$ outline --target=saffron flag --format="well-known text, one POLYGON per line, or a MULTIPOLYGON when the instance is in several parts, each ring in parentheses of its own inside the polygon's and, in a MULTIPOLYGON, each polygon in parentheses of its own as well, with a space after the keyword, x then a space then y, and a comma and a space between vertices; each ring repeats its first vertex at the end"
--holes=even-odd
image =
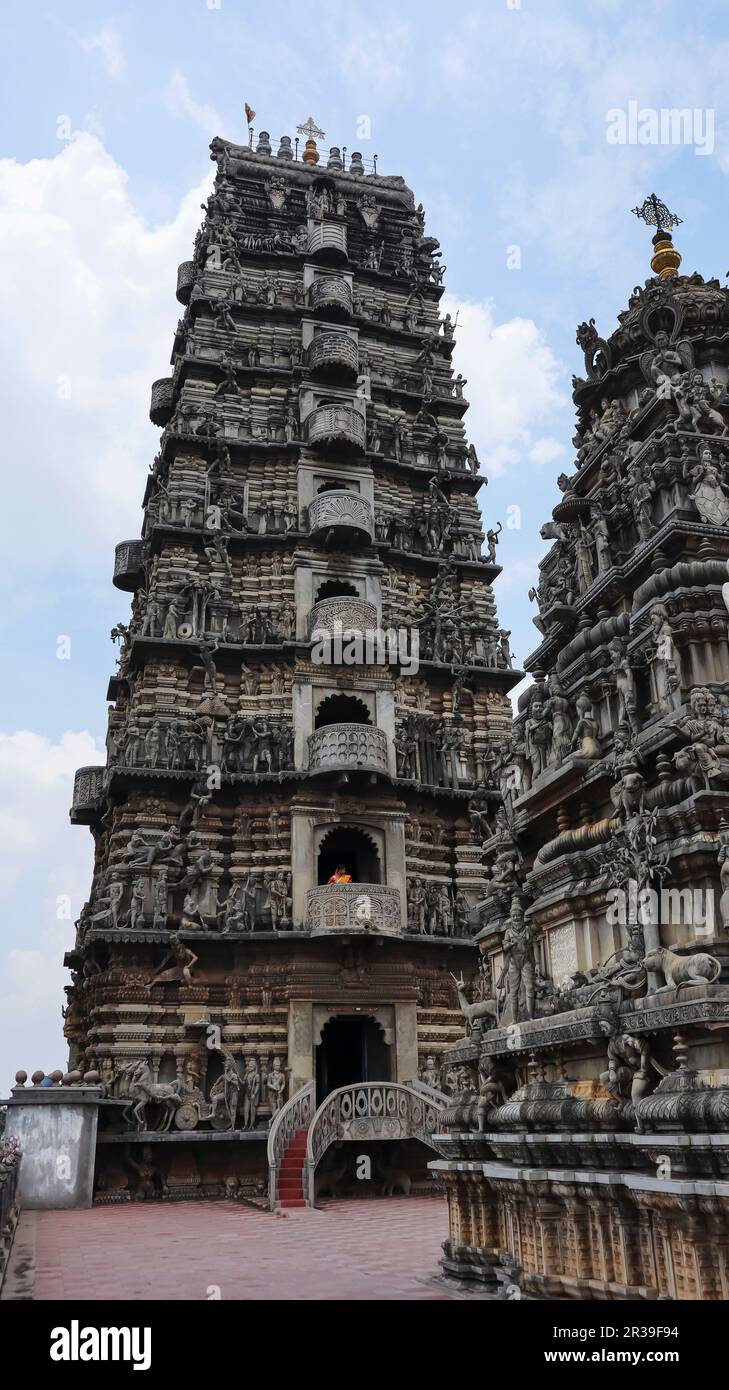
POLYGON ((246 101, 245 106, 245 112, 247 120, 248 126, 250 127, 256 115, 255 111, 246 101))

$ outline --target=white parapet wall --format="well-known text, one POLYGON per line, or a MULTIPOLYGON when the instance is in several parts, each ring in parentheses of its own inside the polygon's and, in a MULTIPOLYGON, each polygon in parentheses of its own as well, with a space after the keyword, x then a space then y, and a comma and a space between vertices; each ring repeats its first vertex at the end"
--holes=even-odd
POLYGON ((17 1135, 23 1152, 20 1166, 18 1199, 20 1207, 31 1210, 86 1208, 92 1206, 98 1111, 102 1095, 100 1087, 81 1086, 70 1088, 15 1087, 8 1104, 5 1138, 17 1135))

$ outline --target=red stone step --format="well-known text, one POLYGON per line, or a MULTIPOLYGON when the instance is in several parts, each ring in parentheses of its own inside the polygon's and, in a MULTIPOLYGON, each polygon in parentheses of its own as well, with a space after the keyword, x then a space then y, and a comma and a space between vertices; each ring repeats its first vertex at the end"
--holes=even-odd
POLYGON ((306 1205, 302 1191, 302 1176, 305 1162, 308 1133, 307 1129, 301 1129, 293 1135, 282 1157, 279 1169, 279 1202, 282 1209, 304 1209, 306 1205))

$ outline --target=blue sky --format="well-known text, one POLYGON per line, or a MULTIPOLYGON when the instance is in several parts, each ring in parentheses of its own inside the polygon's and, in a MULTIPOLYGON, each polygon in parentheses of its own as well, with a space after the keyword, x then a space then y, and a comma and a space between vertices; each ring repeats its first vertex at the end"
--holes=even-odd
POLYGON ((107 680, 115 661, 107 632, 128 614, 127 599, 110 585, 114 542, 139 533, 141 495, 158 434, 147 420, 150 382, 165 373, 179 308, 174 296, 176 262, 187 257, 212 169, 207 148, 212 135, 245 139, 244 100, 275 140, 312 114, 331 142, 378 155, 381 173, 402 173, 426 208, 428 231, 442 240, 449 300, 461 311, 456 366, 469 380, 467 425, 491 481, 482 499, 491 525, 518 506, 522 525, 502 534, 497 600, 520 660, 538 644, 526 595, 544 547, 538 532, 556 499, 555 475, 571 465, 571 374, 583 369, 574 326, 591 315, 609 333, 632 288, 649 274, 650 238, 628 210, 654 189, 686 220, 675 235, 687 270, 723 278, 726 268, 724 217, 729 141, 725 86, 729 49, 722 0, 691 7, 674 0, 490 1, 450 8, 425 0, 410 4, 243 4, 241 0, 120 0, 110 3, 4 5, 0 21, 5 76, 0 101, 0 206, 4 491, 0 634, 5 678, 0 695, 0 885, 5 905, 0 953, 0 1093, 17 1066, 52 1068, 65 1062, 60 1038, 61 958, 89 885, 91 839, 66 821, 74 766, 100 760, 107 680), (714 122, 713 146, 702 155, 696 143, 610 144, 608 114, 633 102, 643 111, 689 106, 714 122), (371 140, 356 134, 362 116, 371 120, 371 140))

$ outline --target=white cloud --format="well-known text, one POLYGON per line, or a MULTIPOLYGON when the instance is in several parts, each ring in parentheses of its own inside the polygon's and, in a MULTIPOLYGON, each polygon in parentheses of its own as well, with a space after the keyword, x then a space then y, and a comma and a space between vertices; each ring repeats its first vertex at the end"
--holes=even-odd
POLYGON ((182 117, 190 119, 211 138, 219 134, 224 124, 214 107, 195 101, 190 91, 186 77, 181 71, 176 70, 162 95, 162 102, 169 115, 176 117, 182 117))
POLYGON ((79 42, 82 49, 86 52, 98 55, 107 74, 113 77, 117 77, 125 70, 126 62, 121 40, 117 31, 107 24, 97 34, 79 37, 79 42))
POLYGON ((75 570, 87 577, 101 559, 107 572, 114 542, 139 532, 141 495, 159 436, 148 420, 150 382, 168 372, 172 333, 180 310, 174 295, 176 263, 189 258, 202 201, 212 181, 212 171, 183 199, 173 220, 150 228, 130 199, 126 174, 92 134, 78 132, 54 158, 21 163, 0 159, 0 256, 4 265, 22 267, 22 274, 0 276, 0 314, 5 328, 0 341, 0 367, 5 387, 4 438, 16 440, 15 464, 6 477, 4 503, 14 522, 4 543, 4 568, 19 593, 21 576, 36 584, 45 569, 75 570), (35 544, 27 545, 31 517, 35 544))
POLYGON ((0 821, 0 877, 5 903, 5 925, 0 974, 0 1095, 18 1068, 27 1069, 65 1067, 67 1052, 62 1036, 60 1010, 69 977, 63 966, 63 954, 74 942, 74 922, 89 892, 94 844, 87 830, 69 825, 68 810, 72 800, 73 776, 77 766, 104 762, 102 744, 87 732, 65 732, 58 743, 29 731, 0 735, 0 805, 9 808, 0 821), (70 900, 68 915, 59 915, 59 896, 70 900))
MULTIPOLYGON (((412 88, 414 63, 413 52, 413 32, 409 25, 395 22, 391 8, 383 19, 368 20, 362 10, 358 10, 356 24, 348 30, 341 27, 341 10, 335 9, 333 22, 324 27, 332 62, 357 95, 366 91, 373 101, 386 102, 396 96, 399 101, 412 88)), ((374 118, 377 114, 365 101, 362 111, 374 118)))
POLYGON ((558 385, 564 379, 564 371, 532 320, 519 317, 497 324, 492 303, 470 304, 445 296, 441 304, 442 311, 459 317, 453 367, 467 378, 466 395, 470 403, 466 427, 487 473, 497 474, 515 470, 527 459, 536 464, 550 462, 562 452, 560 440, 542 435, 543 427, 568 400, 558 385))

